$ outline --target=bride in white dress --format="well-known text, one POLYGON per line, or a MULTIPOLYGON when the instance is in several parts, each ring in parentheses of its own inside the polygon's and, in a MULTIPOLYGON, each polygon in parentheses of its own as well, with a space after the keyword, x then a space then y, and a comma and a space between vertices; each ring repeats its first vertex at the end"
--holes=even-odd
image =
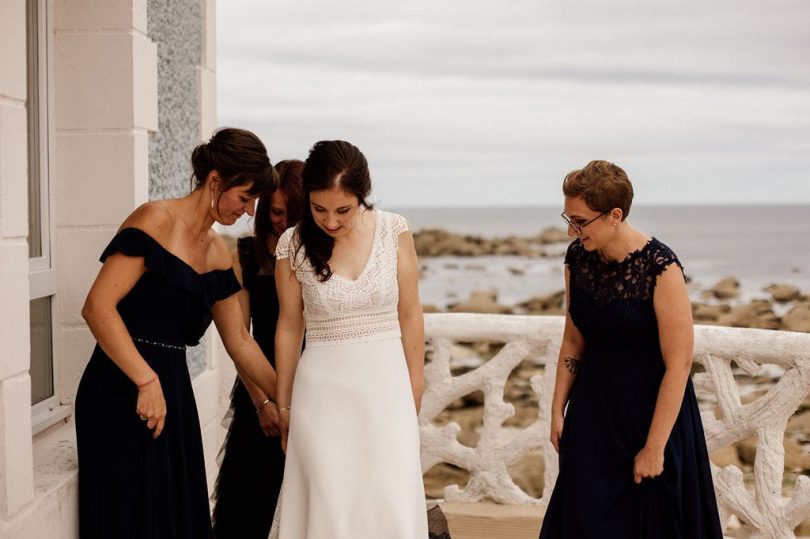
POLYGON ((428 534, 417 419, 423 388, 424 328, 418 289, 418 266, 412 236, 403 217, 372 208, 365 200, 372 186, 365 157, 356 147, 344 141, 321 141, 312 148, 304 169, 305 211, 301 225, 282 234, 277 246, 276 281, 280 304, 276 341, 279 410, 281 414, 282 446, 286 445, 287 457, 275 532, 282 539, 425 539, 428 534), (298 359, 305 330, 307 347, 298 359))

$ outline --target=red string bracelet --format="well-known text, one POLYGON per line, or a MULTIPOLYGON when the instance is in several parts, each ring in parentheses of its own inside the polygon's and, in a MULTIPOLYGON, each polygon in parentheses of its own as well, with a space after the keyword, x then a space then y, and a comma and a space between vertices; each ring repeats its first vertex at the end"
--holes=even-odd
POLYGON ((148 381, 141 384, 137 384, 137 388, 140 390, 144 388, 154 382, 158 378, 157 374, 153 374, 155 375, 149 380, 148 381))

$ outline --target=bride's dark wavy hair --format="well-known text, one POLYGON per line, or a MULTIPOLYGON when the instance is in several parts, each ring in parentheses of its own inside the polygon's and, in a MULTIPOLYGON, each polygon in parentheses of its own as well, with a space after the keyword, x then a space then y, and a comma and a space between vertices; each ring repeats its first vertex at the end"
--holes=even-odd
POLYGON ((302 219, 298 226, 299 235, 301 240, 298 249, 304 248, 306 256, 309 260, 319 280, 324 283, 332 277, 332 271, 328 263, 332 256, 334 245, 334 239, 321 229, 314 220, 309 196, 312 192, 331 189, 339 186, 344 191, 357 197, 360 205, 370 210, 374 207, 366 199, 371 190, 371 180, 366 158, 357 147, 345 141, 318 141, 312 148, 305 162, 302 174, 304 193, 304 210, 302 219))

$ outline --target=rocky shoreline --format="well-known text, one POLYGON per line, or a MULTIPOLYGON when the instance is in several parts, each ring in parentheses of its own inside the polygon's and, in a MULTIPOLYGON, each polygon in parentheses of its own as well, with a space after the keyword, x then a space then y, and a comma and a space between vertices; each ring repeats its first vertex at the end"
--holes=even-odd
MULTIPOLYGON (((810 332, 810 294, 792 285, 773 283, 763 289, 764 297, 741 303, 741 283, 736 277, 728 276, 707 289, 697 291, 698 300, 691 302, 695 324, 810 332)), ((537 235, 526 237, 511 236, 490 239, 479 236, 458 234, 437 229, 426 229, 414 233, 415 246, 420 257, 454 256, 463 257, 478 257, 494 255, 536 258, 561 257, 564 252, 559 245, 571 242, 566 232, 558 228, 547 228, 537 235)), ((564 315, 564 289, 552 293, 534 296, 516 304, 508 305, 499 303, 497 294, 490 290, 480 290, 472 292, 468 299, 449 305, 446 312, 459 312, 497 314, 564 315)), ((425 313, 444 311, 433 304, 424 304, 425 313)))
POLYGON ((531 257, 539 257, 556 256, 557 252, 545 250, 546 245, 558 244, 570 241, 565 231, 558 228, 549 227, 543 230, 535 236, 523 237, 511 235, 503 238, 486 238, 481 236, 457 234, 439 229, 424 229, 414 233, 414 240, 417 253, 419 257, 449 256, 472 257, 491 255, 509 255, 531 257))

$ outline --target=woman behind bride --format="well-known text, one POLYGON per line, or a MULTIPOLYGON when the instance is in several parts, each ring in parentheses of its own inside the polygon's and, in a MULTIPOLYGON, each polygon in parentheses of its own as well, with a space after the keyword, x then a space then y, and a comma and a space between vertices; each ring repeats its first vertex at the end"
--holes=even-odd
POLYGON ((285 232, 278 241, 276 275, 280 312, 275 343, 278 375, 278 397, 283 445, 287 454, 281 498, 279 535, 281 539, 337 539, 348 538, 425 539, 428 535, 421 467, 417 415, 423 390, 424 328, 418 292, 418 265, 412 236, 405 220, 399 215, 375 209, 365 200, 372 188, 367 162, 358 148, 344 141, 320 141, 311 150, 302 173, 305 193, 303 222, 285 232), (307 349, 300 355, 305 329, 307 349))

